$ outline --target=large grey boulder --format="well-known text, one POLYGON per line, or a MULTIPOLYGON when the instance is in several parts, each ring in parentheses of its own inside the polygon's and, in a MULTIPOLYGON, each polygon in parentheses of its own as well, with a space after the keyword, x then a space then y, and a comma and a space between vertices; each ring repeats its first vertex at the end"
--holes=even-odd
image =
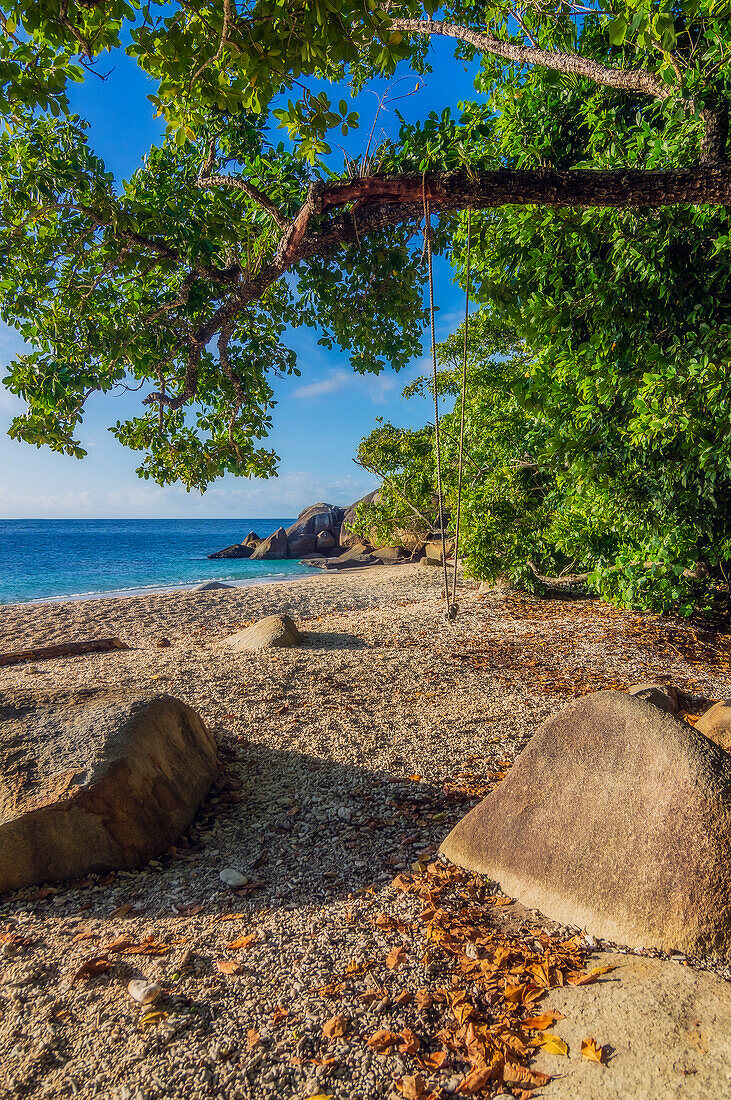
POLYGON ((303 640, 292 618, 286 614, 268 616, 246 628, 217 642, 218 646, 238 652, 271 648, 287 648, 301 645, 303 640))
MULTIPOLYGON (((424 549, 425 557, 426 561, 431 565, 443 565, 444 560, 443 549, 441 539, 433 541, 427 542, 424 549)), ((448 559, 454 550, 454 544, 453 540, 449 539, 445 541, 445 546, 448 559)))
POLYGON ((731 756, 692 727, 647 702, 620 692, 604 691, 579 699, 547 722, 531 740, 505 779, 450 832, 440 851, 457 865, 485 874, 498 881, 505 892, 554 919, 615 942, 674 951, 731 953, 731 756))
POLYGON ((316 552, 318 544, 316 536, 310 535, 288 535, 287 543, 288 547, 288 557, 293 558, 301 557, 307 554, 316 552))
POLYGON ((251 554, 252 559, 260 560, 264 559, 269 560, 281 560, 287 558, 288 554, 287 539, 287 534, 284 528, 280 528, 258 544, 251 554))
POLYGON ((0 892, 40 883, 69 879, 104 870, 137 868, 164 851, 187 828, 218 773, 216 743, 195 711, 175 698, 147 693, 91 693, 87 695, 33 696, 29 694, 6 696, 0 707, 0 892))
POLYGON ((731 984, 719 977, 665 960, 626 954, 603 953, 590 958, 587 967, 610 966, 616 968, 592 984, 554 988, 547 1003, 565 1016, 549 1027, 568 1044, 568 1055, 564 1057, 538 1050, 531 1068, 553 1076, 550 1086, 538 1093, 545 1100, 719 1100, 731 1093, 731 984), (605 1066, 586 1059, 581 1052, 582 1040, 591 1036, 611 1054, 605 1066))
POLYGON ((342 520, 339 539, 340 546, 346 549, 351 548, 355 543, 360 542, 362 537, 354 533, 351 529, 351 525, 355 519, 356 511, 358 504, 377 504, 380 500, 380 491, 377 489, 372 491, 345 509, 342 520))
POLYGON ((405 556, 404 552, 400 547, 392 546, 387 546, 374 549, 370 552, 373 557, 384 563, 395 563, 402 560, 405 556))
POLYGON ((242 544, 234 544, 214 553, 207 555, 208 559, 238 559, 251 557, 253 552, 252 547, 242 544))
POLYGON ((344 508, 324 503, 317 503, 303 510, 292 525, 286 530, 289 537, 316 536, 323 531, 328 531, 332 532, 340 529, 344 513, 344 508))
POLYGON ((233 588, 234 586, 221 582, 212 580, 212 581, 203 582, 193 587, 192 591, 197 592, 203 592, 216 590, 229 589, 233 588))

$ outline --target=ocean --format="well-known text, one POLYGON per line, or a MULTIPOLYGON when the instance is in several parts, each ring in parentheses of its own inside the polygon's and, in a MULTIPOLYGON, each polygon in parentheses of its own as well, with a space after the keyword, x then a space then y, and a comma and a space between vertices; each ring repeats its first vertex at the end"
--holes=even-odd
POLYGON ((206 560, 208 554, 240 541, 253 529, 262 538, 294 522, 293 518, 269 519, 238 519, 16 520, 0 520, 0 604, 59 598, 81 598, 103 595, 132 595, 160 589, 172 590, 210 580, 245 582, 284 579, 310 572, 297 561, 206 560))

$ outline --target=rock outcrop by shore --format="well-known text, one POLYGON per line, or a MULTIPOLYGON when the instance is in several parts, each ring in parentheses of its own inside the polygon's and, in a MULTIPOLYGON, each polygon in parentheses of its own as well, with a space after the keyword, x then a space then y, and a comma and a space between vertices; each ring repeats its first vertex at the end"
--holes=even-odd
MULTIPOLYGON (((292 559, 317 568, 331 569, 405 560, 418 561, 425 553, 429 556, 437 545, 428 541, 434 534, 426 530, 407 529, 397 532, 396 545, 384 546, 379 543, 376 532, 372 529, 365 538, 353 529, 359 504, 377 504, 380 499, 380 490, 374 490, 346 508, 320 501, 304 509, 289 528, 280 528, 264 540, 251 531, 243 541, 208 555, 209 559, 248 558, 259 560, 275 560, 292 559), (352 550, 358 559, 354 562, 352 550)), ((438 560, 441 564, 441 542, 438 560)))

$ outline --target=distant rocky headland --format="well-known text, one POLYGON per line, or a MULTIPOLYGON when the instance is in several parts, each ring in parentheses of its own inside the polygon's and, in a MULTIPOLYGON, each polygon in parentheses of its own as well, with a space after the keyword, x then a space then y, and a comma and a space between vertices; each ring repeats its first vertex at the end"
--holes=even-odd
POLYGON ((272 560, 299 559, 303 564, 317 568, 334 569, 372 565, 379 562, 418 561, 437 565, 442 563, 442 544, 428 541, 428 533, 404 533, 403 545, 379 546, 356 532, 353 527, 356 517, 356 509, 359 504, 378 503, 378 490, 374 490, 347 508, 320 502, 305 508, 289 528, 281 527, 266 538, 262 538, 252 530, 242 541, 208 555, 209 559, 226 559, 249 558, 253 560, 272 560))

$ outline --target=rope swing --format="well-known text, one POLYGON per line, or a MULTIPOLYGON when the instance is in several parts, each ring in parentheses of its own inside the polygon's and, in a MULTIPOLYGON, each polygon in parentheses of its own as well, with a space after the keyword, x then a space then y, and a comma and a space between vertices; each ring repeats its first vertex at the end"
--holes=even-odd
POLYGON ((436 349, 434 292, 433 281, 431 215, 424 179, 423 192, 424 220, 424 240, 427 259, 431 340, 432 376, 434 411, 437 486, 444 578, 445 616, 450 623, 456 620, 459 608, 456 601, 457 589, 457 566, 459 547, 464 441, 468 340, 468 329, 470 294, 471 209, 468 210, 466 272, 466 289, 464 339, 461 386, 461 408, 459 446, 457 502, 455 532, 454 564, 451 591, 448 572, 442 483, 441 442, 439 420, 438 376, 436 349))

